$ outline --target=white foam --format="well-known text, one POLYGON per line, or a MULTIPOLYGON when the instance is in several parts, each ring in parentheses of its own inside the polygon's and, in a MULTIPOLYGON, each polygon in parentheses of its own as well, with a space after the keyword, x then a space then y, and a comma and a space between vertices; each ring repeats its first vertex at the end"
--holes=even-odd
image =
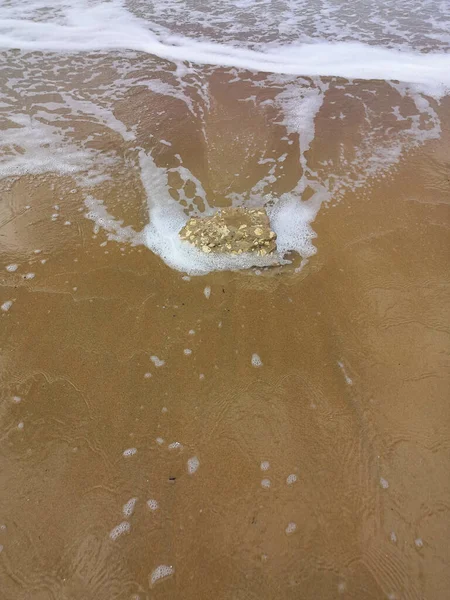
POLYGON ((3 312, 8 312, 11 307, 13 303, 12 299, 7 301, 5 301, 0 307, 3 312))
POLYGON ((254 353, 251 358, 251 363, 253 367, 257 368, 263 366, 263 363, 259 355, 255 353, 254 353))
POLYGON ((150 359, 156 367, 160 367, 164 366, 165 362, 165 361, 160 359, 155 355, 154 355, 150 357, 150 359))
POLYGON ((166 565, 160 565, 155 568, 151 574, 150 578, 149 578, 151 587, 156 584, 156 583, 165 579, 173 575, 175 570, 172 566, 166 565))
POLYGON ((176 449, 181 450, 183 449, 183 446, 180 442, 176 441, 174 442, 173 442, 168 445, 168 449, 172 450, 176 449))
POLYGON ((128 448, 123 452, 123 456, 126 457, 132 456, 136 454, 137 453, 137 449, 135 448, 128 448))
POLYGON ((271 487, 271 483, 270 479, 266 478, 265 478, 261 480, 261 486, 266 489, 270 488, 271 487))
POLYGON ((295 532, 297 528, 297 526, 295 522, 290 522, 287 526, 285 530, 286 534, 289 535, 295 532))
POLYGON ((153 499, 149 499, 147 502, 147 504, 148 508, 152 511, 156 511, 159 507, 159 504, 157 500, 153 499))
POLYGON ((265 471, 269 470, 270 466, 270 463, 267 461, 262 461, 260 465, 261 470, 264 471, 265 471))
MULTIPOLYGON (((403 24, 404 5, 388 0, 367 8, 370 19, 354 21, 351 8, 318 0, 317 9, 304 0, 267 6, 265 2, 225 0, 202 7, 170 0, 165 3, 134 3, 124 1, 54 0, 11 1, 0 9, 0 48, 66 53, 121 50, 120 59, 120 79, 91 95, 59 90, 53 102, 36 101, 33 116, 19 112, 7 116, 15 125, 1 131, 0 176, 52 171, 76 176, 77 185, 90 187, 112 177, 111 170, 121 159, 118 154, 93 150, 91 136, 81 141, 70 119, 81 122, 88 116, 92 123, 119 134, 127 147, 136 141, 137 124, 130 127, 118 120, 112 99, 139 84, 157 93, 183 100, 202 125, 210 105, 207 76, 209 70, 194 68, 189 63, 230 67, 234 82, 244 78, 255 86, 270 86, 275 92, 273 99, 265 101, 280 112, 278 123, 286 129, 286 143, 294 143, 293 133, 298 136, 301 177, 292 191, 276 199, 266 194, 277 181, 287 154, 276 157, 261 156, 258 162, 268 170, 246 195, 229 194, 234 204, 265 205, 277 237, 278 253, 263 258, 250 253, 238 256, 207 254, 179 239, 178 232, 188 220, 180 201, 194 214, 200 213, 184 189, 189 182, 206 207, 205 215, 213 213, 201 181, 183 165, 181 157, 177 155, 178 166, 158 167, 151 156, 140 150, 139 167, 148 202, 149 224, 141 233, 110 215, 104 203, 91 195, 86 198, 89 218, 105 231, 109 240, 146 245, 171 267, 196 276, 219 270, 238 270, 286 263, 286 254, 295 251, 305 260, 316 252, 312 224, 321 205, 336 196, 341 187, 358 186, 399 160, 404 148, 440 135, 438 114, 423 93, 439 96, 450 88, 450 53, 432 50, 447 47, 444 19, 446 3, 440 3, 427 21, 427 36, 413 24, 410 33, 403 24), (373 135, 362 134, 362 143, 350 160, 341 156, 344 174, 332 174, 332 164, 326 165, 322 179, 308 165, 307 154, 315 134, 315 120, 330 85, 319 78, 323 76, 387 80, 401 94, 410 96, 419 114, 403 118, 399 107, 394 107, 394 117, 409 121, 410 127, 377 144, 380 127, 370 125, 373 135), (176 67, 167 78, 146 80, 140 76, 142 63, 150 60, 142 52, 172 61, 176 67), (168 175, 177 174, 184 185, 176 190, 168 186, 168 175), (258 82, 248 76, 248 70, 270 73, 258 82), (300 196, 308 186, 313 192, 311 199, 303 203, 300 196), (130 57, 141 59, 138 69, 130 65, 130 57), (178 203, 168 192, 177 193, 178 203), (298 75, 313 77, 310 81, 298 75)), ((25 96, 36 94, 33 83, 24 85, 25 77, 10 80, 7 85, 25 96)), ((17 58, 20 69, 44 59, 22 54, 17 58)), ((167 153, 171 152, 170 141, 159 139, 167 153)), ((159 63, 154 72, 167 70, 159 63)), ((343 111, 329 118, 344 118, 343 111)), ((243 99, 257 102, 257 95, 243 99)), ((126 157, 127 168, 135 159, 126 157)))
POLYGON ((298 481, 296 480, 298 479, 296 474, 291 474, 287 477, 286 481, 287 485, 291 485, 298 481))
POLYGON ((380 484, 383 489, 387 489, 389 488, 389 484, 387 480, 382 477, 380 479, 380 484))
POLYGON ((9 272, 14 272, 18 269, 18 265, 16 264, 11 264, 6 266, 6 270, 9 272))
POLYGON ((111 530, 109 536, 113 541, 125 533, 128 533, 130 530, 130 525, 127 521, 123 521, 118 525, 111 530))
POLYGON ((352 385, 353 384, 353 380, 349 377, 347 373, 344 365, 343 362, 339 361, 337 363, 341 370, 342 370, 345 380, 348 385, 352 385))
POLYGON ((43 122, 26 114, 10 113, 8 118, 16 125, 3 130, 0 143, 0 177, 4 177, 51 172, 56 172, 62 175, 70 175, 89 170, 95 160, 97 165, 102 161, 108 163, 106 155, 101 158, 99 153, 91 149, 80 148, 68 139, 63 129, 43 122))
POLYGON ((134 511, 137 500, 137 499, 138 498, 134 497, 129 500, 123 505, 123 510, 122 510, 125 517, 128 517, 132 515, 134 511))
POLYGON ((0 48, 7 49, 14 48, 29 51, 78 52, 125 49, 144 52, 179 63, 186 61, 195 63, 240 68, 255 71, 312 76, 338 76, 347 78, 396 80, 427 85, 434 90, 443 86, 450 87, 450 55, 444 53, 401 51, 353 41, 316 41, 312 43, 291 43, 280 46, 275 43, 259 45, 259 49, 251 49, 235 42, 225 44, 209 40, 198 40, 180 35, 174 35, 151 21, 138 18, 128 11, 121 0, 102 2, 91 5, 83 0, 76 0, 70 5, 60 6, 62 14, 57 20, 50 18, 46 22, 14 17, 18 14, 11 10, 11 18, 0 19, 0 48))
MULTIPOLYGON (((194 275, 201 275, 217 270, 239 270, 257 266, 267 266, 283 263, 283 253, 292 250, 300 251, 302 255, 309 256, 316 251, 307 236, 314 237, 314 231, 303 221, 315 215, 317 210, 311 210, 310 205, 302 207, 298 199, 291 194, 284 194, 268 212, 271 219, 272 226, 277 235, 278 253, 264 257, 249 253, 240 255, 205 253, 180 238, 178 233, 188 220, 181 205, 172 199, 169 192, 166 170, 156 166, 152 157, 141 151, 139 155, 142 181, 147 194, 150 222, 145 231, 145 239, 147 246, 173 268, 194 275)), ((208 285, 205 289, 205 296, 209 299, 210 289, 208 285)))
POLYGON ((189 474, 193 474, 198 470, 200 463, 200 462, 197 456, 192 456, 194 457, 189 458, 187 462, 187 469, 189 474))
POLYGON ((211 290, 210 286, 206 286, 204 289, 204 294, 207 300, 208 299, 209 299, 211 294, 211 290))
POLYGON ((184 349, 183 352, 186 356, 188 356, 192 354, 192 350, 190 349, 184 349))

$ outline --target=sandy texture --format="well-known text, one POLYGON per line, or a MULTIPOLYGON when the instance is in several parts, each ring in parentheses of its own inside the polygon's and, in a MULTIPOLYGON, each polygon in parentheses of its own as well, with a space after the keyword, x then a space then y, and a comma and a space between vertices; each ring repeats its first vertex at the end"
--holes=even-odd
MULTIPOLYGON (((111 242, 85 218, 82 193, 66 175, 26 176, 2 183, 1 230, 2 258, 0 304, 13 301, 8 311, 1 311, 0 576, 1 600, 293 599, 447 599, 450 587, 449 538, 449 291, 450 105, 447 97, 439 109, 444 126, 442 137, 409 154, 394 172, 342 197, 340 203, 322 208, 314 224, 318 252, 299 273, 290 267, 266 272, 218 273, 190 279, 171 269, 144 247, 111 242), (57 203, 60 217, 51 221, 57 203), (251 364, 257 354, 262 366, 251 364)), ((215 100, 207 121, 208 146, 180 109, 177 124, 167 122, 165 136, 173 144, 154 151, 160 164, 169 163, 168 152, 187 152, 189 165, 217 194, 217 207, 226 203, 222 191, 251 185, 259 168, 256 159, 244 160, 244 135, 260 148, 280 148, 278 127, 260 126, 264 118, 246 104, 219 92, 211 85, 215 100)), ((142 188, 129 172, 105 184, 108 200, 133 225, 146 222, 142 188)), ((116 108, 117 117, 131 122, 138 115, 137 142, 150 148, 151 117, 162 97, 142 92, 116 108)), ((311 155, 318 162, 333 151, 328 141, 338 136, 324 127, 328 105, 317 119, 311 155)), ((278 185, 288 189, 296 179, 298 158, 293 147, 278 185)), ((360 116, 355 114, 341 141, 351 148, 360 116)), ((104 148, 120 144, 110 137, 104 148)))

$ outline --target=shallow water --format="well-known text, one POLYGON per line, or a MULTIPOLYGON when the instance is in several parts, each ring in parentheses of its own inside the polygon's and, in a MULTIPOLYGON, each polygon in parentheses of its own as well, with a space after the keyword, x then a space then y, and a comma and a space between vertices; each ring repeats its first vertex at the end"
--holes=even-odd
POLYGON ((450 587, 448 547, 449 525, 449 289, 450 119, 447 4, 434 2, 361 4, 237 2, 56 2, 0 3, 0 178, 0 329, 2 373, 0 412, 0 600, 145 600, 153 598, 447 599, 450 587), (231 205, 266 206, 273 211, 284 265, 271 268, 195 255, 177 240, 177 232, 188 217, 231 205))

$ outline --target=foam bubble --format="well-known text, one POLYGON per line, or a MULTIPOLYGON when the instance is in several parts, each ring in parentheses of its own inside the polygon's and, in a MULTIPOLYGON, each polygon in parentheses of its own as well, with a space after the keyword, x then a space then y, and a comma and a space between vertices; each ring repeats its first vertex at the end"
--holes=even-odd
POLYGON ((157 500, 153 499, 149 499, 147 502, 147 504, 148 508, 152 511, 156 511, 159 507, 159 504, 157 500))
POLYGON ((128 448, 123 452, 123 456, 126 457, 132 456, 136 454, 137 453, 137 449, 135 448, 128 448))
POLYGON ((285 530, 286 534, 289 535, 295 532, 297 528, 297 526, 295 522, 290 522, 287 526, 285 530))
POLYGON ((19 430, 22 430, 24 428, 24 424, 23 422, 19 422, 17 426, 19 430))
POLYGON ((423 540, 421 538, 417 538, 416 540, 415 538, 415 544, 417 548, 422 548, 423 546, 423 540))
POLYGON ((266 489, 270 488, 271 484, 271 483, 270 479, 266 478, 265 478, 261 480, 261 486, 266 489))
POLYGON ((183 351, 186 356, 187 354, 187 356, 192 354, 192 350, 190 349, 184 349, 184 351, 183 351))
POLYGON ((119 537, 125 533, 128 533, 130 530, 130 525, 127 521, 123 521, 118 525, 111 530, 109 536, 111 540, 115 540, 119 537))
POLYGON ((209 299, 210 298, 211 290, 210 286, 206 286, 204 289, 204 294, 207 299, 209 299))
POLYGON ((168 447, 170 450, 177 449, 181 450, 183 449, 183 445, 180 442, 176 441, 171 443, 170 443, 168 447))
POLYGON ((261 470, 264 471, 265 471, 269 470, 270 466, 270 463, 267 461, 262 461, 260 465, 261 470))
POLYGON ((380 480, 380 484, 383 489, 387 489, 389 488, 389 484, 387 480, 381 477, 380 480))
POLYGON ((10 264, 6 266, 6 270, 9 272, 14 272, 18 269, 18 265, 16 264, 10 264))
POLYGON ((166 565, 160 565, 154 569, 149 578, 150 582, 150 587, 161 581, 167 578, 172 576, 176 570, 172 566, 166 565))
POLYGON ((189 458, 187 462, 187 469, 189 474, 193 474, 198 470, 200 463, 200 462, 197 456, 192 456, 194 457, 189 458))
POLYGON ((157 436, 156 441, 158 445, 162 445, 164 443, 164 439, 160 437, 158 437, 157 436))
POLYGON ((262 360, 261 359, 258 354, 254 353, 252 356, 251 361, 252 366, 256 368, 259 367, 263 366, 262 360))
POLYGON ((397 537, 394 531, 392 531, 390 535, 390 540, 394 543, 398 542, 397 541, 397 537))
POLYGON ((13 402, 15 403, 19 403, 23 400, 22 399, 20 396, 13 396, 12 399, 13 402))
POLYGON ((340 361, 337 362, 337 363, 341 370, 342 370, 345 380, 348 385, 352 385, 353 383, 352 379, 349 377, 347 373, 343 363, 340 361))
POLYGON ((123 505, 123 513, 125 517, 128 517, 132 515, 134 511, 137 500, 137 499, 138 498, 134 497, 129 500, 123 505))
POLYGON ((162 367, 165 363, 165 361, 158 358, 158 357, 154 355, 150 357, 150 359, 156 367, 162 367))
POLYGON ((11 307, 13 303, 13 301, 9 300, 10 301, 5 301, 0 307, 3 312, 8 312, 11 307))
POLYGON ((293 483, 297 482, 297 475, 295 474, 291 474, 287 476, 286 483, 289 485, 295 484, 293 483))

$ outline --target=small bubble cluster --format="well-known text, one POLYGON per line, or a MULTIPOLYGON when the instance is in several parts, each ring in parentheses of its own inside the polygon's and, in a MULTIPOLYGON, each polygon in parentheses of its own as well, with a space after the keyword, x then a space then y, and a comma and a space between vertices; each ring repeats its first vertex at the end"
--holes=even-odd
POLYGON ((290 522, 287 526, 285 530, 286 534, 289 535, 295 532, 297 528, 296 523, 292 522, 290 522))
POLYGON ((179 442, 171 442, 168 447, 170 450, 177 449, 182 449, 183 447, 183 445, 179 442))
POLYGON ((137 449, 135 448, 128 448, 123 452, 123 456, 126 457, 134 455, 137 453, 137 449))
POLYGON ((261 486, 266 489, 270 488, 271 484, 271 483, 270 479, 266 478, 263 478, 261 482, 261 486))
POLYGON ((152 571, 150 578, 150 585, 153 585, 159 581, 168 577, 174 574, 174 567, 167 565, 160 565, 152 571))
POLYGON ((211 294, 211 290, 210 286, 206 286, 204 289, 204 294, 207 299, 209 299, 211 294))
POLYGON ((130 531, 130 524, 126 521, 124 521, 112 529, 109 535, 111 539, 111 540, 115 540, 122 535, 130 531))
POLYGON ((4 312, 8 312, 11 307, 13 303, 13 301, 9 300, 10 301, 5 301, 1 306, 1 310, 4 312))
POLYGON ((162 367, 165 363, 165 361, 158 358, 158 357, 154 355, 150 357, 150 359, 156 367, 162 367))
POLYGON ((132 515, 134 511, 137 499, 138 498, 134 497, 127 501, 123 506, 123 513, 125 517, 128 517, 132 515))
POLYGON ((157 500, 153 499, 149 499, 147 502, 147 504, 148 508, 152 511, 156 511, 159 507, 159 504, 157 500))
POLYGON ((195 473, 197 471, 200 464, 199 459, 195 456, 188 459, 187 464, 188 473, 191 474, 195 473))
POLYGON ((262 461, 260 465, 260 469, 263 471, 265 471, 269 470, 270 466, 270 463, 267 461, 262 461))
POLYGON ((298 479, 296 474, 289 474, 286 480, 287 485, 291 485, 295 483, 297 480, 298 479))
POLYGON ((380 484, 383 489, 387 489, 389 488, 389 484, 387 480, 381 477, 380 480, 380 484))
POLYGON ((261 359, 258 354, 254 353, 252 356, 251 361, 252 366, 256 368, 261 367, 263 364, 261 359))

